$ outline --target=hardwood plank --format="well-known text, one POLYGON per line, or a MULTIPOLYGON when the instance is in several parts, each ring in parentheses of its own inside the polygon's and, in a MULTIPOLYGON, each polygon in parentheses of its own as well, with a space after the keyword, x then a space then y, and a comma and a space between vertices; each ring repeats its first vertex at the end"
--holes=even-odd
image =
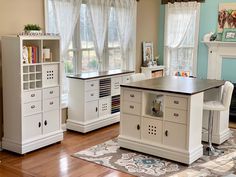
POLYGON ((60 143, 54 144, 40 149, 26 154, 24 155, 20 155, 4 150, 0 153, 0 176, 13 177, 35 177, 33 176, 42 177, 40 176, 47 177, 68 177, 66 176, 75 177, 104 177, 102 176, 111 177, 128 177, 133 176, 106 167, 82 160, 71 156, 74 153, 95 145, 99 144, 114 138, 118 136, 119 132, 119 124, 115 124, 86 134, 84 134, 72 131, 68 131, 64 133, 64 140, 60 143))

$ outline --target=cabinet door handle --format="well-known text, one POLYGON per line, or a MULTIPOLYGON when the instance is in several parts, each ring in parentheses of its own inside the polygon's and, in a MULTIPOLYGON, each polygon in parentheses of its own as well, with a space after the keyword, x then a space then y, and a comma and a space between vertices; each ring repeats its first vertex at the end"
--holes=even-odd
POLYGON ((130 94, 130 97, 134 97, 134 94, 130 94))
POLYGON ((32 104, 31 109, 34 109, 35 107, 35 105, 33 105, 32 104))
POLYGON ((92 87, 95 85, 93 84, 89 85, 92 87))
POLYGON ((31 94, 31 97, 35 97, 35 94, 31 94))
POLYGON ((132 105, 130 105, 130 109, 134 109, 134 106, 132 105))
POLYGON ((53 91, 50 91, 49 94, 53 94, 53 91))
POLYGON ((174 113, 174 116, 177 117, 180 115, 178 113, 174 113))
POLYGON ((54 102, 52 101, 48 104, 53 105, 54 102))
POLYGON ((165 136, 168 136, 168 130, 165 131, 165 136))
POLYGON ((98 112, 98 107, 96 107, 96 112, 98 112))
POLYGON ((140 130, 140 125, 138 123, 137 127, 137 130, 140 130))
POLYGON ((38 125, 39 129, 41 126, 41 122, 39 122, 38 125))
POLYGON ((45 120, 44 123, 45 126, 47 126, 47 120, 45 120))
POLYGON ((91 96, 94 96, 94 94, 91 94, 91 96))
POLYGON ((174 100, 174 104, 179 104, 179 101, 174 100))

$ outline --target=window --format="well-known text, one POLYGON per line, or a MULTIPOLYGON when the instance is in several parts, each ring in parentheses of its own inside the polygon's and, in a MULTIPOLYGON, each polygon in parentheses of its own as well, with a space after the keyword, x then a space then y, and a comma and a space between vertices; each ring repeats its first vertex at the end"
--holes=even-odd
POLYGON ((167 68, 167 74, 171 75, 175 75, 179 72, 186 72, 194 76, 196 75, 197 57, 198 34, 199 26, 199 9, 200 4, 196 2, 183 2, 181 3, 168 4, 166 7, 166 12, 165 35, 165 54, 164 61, 167 68))
MULTIPOLYGON (((98 57, 96 56, 96 52, 94 48, 94 43, 89 21, 87 17, 87 5, 82 3, 80 11, 80 20, 79 18, 73 37, 73 47, 68 51, 74 53, 70 55, 76 62, 71 63, 77 63, 77 68, 73 72, 91 72, 98 71, 98 57)), ((103 66, 105 70, 112 69, 121 69, 122 64, 121 55, 120 44, 118 39, 117 22, 115 15, 114 9, 111 7, 109 18, 108 27, 107 37, 105 42, 103 62, 105 66, 103 66)))

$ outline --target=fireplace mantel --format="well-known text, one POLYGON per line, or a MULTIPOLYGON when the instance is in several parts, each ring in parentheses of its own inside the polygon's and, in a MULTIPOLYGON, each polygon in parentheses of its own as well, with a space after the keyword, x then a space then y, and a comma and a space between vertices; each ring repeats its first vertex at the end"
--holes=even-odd
POLYGON ((209 42, 203 42, 208 48, 208 71, 207 78, 210 79, 221 79, 222 61, 225 58, 236 59, 236 42, 225 42, 215 41, 211 41, 209 42))

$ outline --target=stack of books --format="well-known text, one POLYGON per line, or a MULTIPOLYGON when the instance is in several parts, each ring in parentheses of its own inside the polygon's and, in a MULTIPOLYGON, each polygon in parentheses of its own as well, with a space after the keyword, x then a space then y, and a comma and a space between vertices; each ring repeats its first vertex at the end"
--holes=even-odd
POLYGON ((37 46, 23 46, 23 64, 28 64, 39 63, 39 51, 37 46))

